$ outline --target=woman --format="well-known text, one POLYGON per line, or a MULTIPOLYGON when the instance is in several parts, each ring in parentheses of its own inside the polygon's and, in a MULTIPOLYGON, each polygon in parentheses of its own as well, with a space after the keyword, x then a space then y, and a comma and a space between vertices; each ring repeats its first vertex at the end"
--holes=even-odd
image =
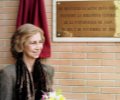
POLYGON ((43 92, 48 92, 52 90, 52 83, 54 71, 53 67, 51 67, 40 63, 39 56, 43 47, 44 39, 43 32, 40 28, 35 26, 31 24, 25 24, 21 26, 20 26, 16 32, 13 35, 11 39, 11 52, 13 56, 16 60, 16 63, 12 65, 10 65, 2 69, 0 76, 0 100, 40 100, 43 94, 43 92))

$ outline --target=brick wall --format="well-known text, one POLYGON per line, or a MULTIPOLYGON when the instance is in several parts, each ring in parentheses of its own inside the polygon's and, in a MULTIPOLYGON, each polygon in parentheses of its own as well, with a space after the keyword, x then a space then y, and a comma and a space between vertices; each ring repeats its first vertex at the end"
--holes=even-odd
MULTIPOLYGON (((45 0, 47 16, 49 28, 49 31, 51 35, 52 55, 52 57, 48 59, 45 60, 45 63, 54 66, 55 70, 54 85, 55 88, 61 88, 64 94, 67 98, 67 100, 120 100, 120 43, 68 43, 56 43, 52 42, 52 0, 45 0)), ((15 26, 17 11, 19 0, 0 0, 0 52, 0 68, 2 68, 8 64, 13 63, 13 60, 9 51, 9 44, 10 38, 15 29, 15 26)))

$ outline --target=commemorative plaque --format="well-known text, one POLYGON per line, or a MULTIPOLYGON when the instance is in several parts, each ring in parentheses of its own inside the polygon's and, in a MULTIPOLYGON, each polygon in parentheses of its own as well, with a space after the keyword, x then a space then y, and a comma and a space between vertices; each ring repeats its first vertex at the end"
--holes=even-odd
POLYGON ((75 1, 61 1, 57 0, 55 5, 56 9, 56 13, 55 11, 56 17, 55 31, 55 37, 62 38, 83 38, 117 38, 118 40, 120 33, 120 2, 116 0, 117 1, 77 1, 79 0, 75 1))

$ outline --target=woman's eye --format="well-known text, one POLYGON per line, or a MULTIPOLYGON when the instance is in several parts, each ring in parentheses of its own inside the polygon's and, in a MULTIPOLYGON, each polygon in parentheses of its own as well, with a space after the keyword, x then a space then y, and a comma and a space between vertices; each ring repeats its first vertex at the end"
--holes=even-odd
POLYGON ((38 44, 39 43, 40 44, 44 42, 38 41, 40 42, 36 42, 32 41, 34 42, 29 42, 29 44, 38 44))
POLYGON ((35 44, 35 42, 30 42, 30 44, 35 44))
POLYGON ((39 41, 40 44, 44 42, 39 41))

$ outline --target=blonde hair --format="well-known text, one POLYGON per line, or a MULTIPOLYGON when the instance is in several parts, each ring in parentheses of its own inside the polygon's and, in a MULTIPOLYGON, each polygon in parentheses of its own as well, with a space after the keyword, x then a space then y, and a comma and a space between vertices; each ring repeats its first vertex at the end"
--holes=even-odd
POLYGON ((44 33, 42 29, 34 25, 30 24, 24 24, 20 26, 13 35, 11 39, 11 52, 14 58, 16 58, 20 55, 18 54, 22 52, 22 47, 28 38, 37 33, 40 33, 42 41, 43 43, 45 39, 44 37, 44 33))

